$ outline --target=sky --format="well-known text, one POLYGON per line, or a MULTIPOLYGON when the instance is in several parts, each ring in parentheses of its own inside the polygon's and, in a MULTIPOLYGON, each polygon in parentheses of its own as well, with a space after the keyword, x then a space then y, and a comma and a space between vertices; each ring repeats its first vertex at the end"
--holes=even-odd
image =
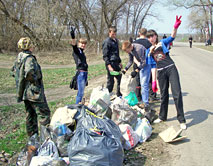
POLYGON ((161 20, 160 21, 156 19, 152 19, 152 21, 153 23, 146 28, 151 29, 153 29, 157 31, 157 33, 163 33, 169 34, 172 32, 174 23, 175 23, 176 15, 180 16, 181 14, 182 16, 182 22, 178 30, 179 35, 180 34, 185 33, 190 33, 189 29, 187 26, 187 18, 190 12, 189 8, 188 10, 184 8, 175 9, 170 7, 170 8, 159 4, 155 10, 155 11, 161 20))

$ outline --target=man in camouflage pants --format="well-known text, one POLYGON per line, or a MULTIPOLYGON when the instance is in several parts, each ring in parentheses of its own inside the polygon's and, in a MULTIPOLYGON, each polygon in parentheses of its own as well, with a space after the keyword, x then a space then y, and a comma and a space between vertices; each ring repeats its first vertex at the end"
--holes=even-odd
POLYGON ((50 122, 50 112, 46 99, 44 92, 44 88, 42 79, 42 75, 41 68, 37 61, 35 56, 32 55, 32 53, 33 47, 31 43, 30 38, 26 37, 25 38, 21 38, 18 43, 18 47, 22 51, 19 53, 17 58, 12 69, 13 76, 15 77, 17 93, 17 102, 19 102, 24 101, 25 105, 26 113, 26 125, 27 133, 29 137, 37 133, 38 135, 38 131, 37 114, 40 124, 40 125, 47 126, 50 122))

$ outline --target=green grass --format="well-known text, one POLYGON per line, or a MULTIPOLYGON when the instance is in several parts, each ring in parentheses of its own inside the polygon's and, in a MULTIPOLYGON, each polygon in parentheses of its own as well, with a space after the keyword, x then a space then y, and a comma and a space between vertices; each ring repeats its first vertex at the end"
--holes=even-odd
POLYGON ((0 149, 12 155, 13 154, 20 151, 26 143, 27 135, 26 136, 25 125, 25 118, 24 105, 22 104, 16 104, 18 105, 10 106, 1 106, 0 109, 1 124, 0 131, 0 138, 1 136, 0 143, 0 149))
MULTIPOLYGON (((43 75, 43 79, 45 88, 54 88, 58 87, 62 85, 67 85, 69 84, 71 79, 74 75, 76 71, 74 67, 73 68, 69 68, 53 69, 43 69, 42 71, 43 75)), ((10 69, 5 69, 1 68, 0 71, 0 93, 15 93, 15 81, 13 77, 11 76, 10 75, 10 69)), ((89 80, 93 78, 101 75, 106 73, 105 65, 103 64, 99 64, 97 65, 93 65, 89 66, 89 71, 88 78, 89 80)))
MULTIPOLYGON (((26 133, 26 124, 25 126, 26 121, 24 104, 16 104, 18 105, 8 106, 0 106, 0 115, 1 119, 0 123, 0 148, 1 152, 3 150, 7 153, 11 154, 12 155, 15 153, 20 152, 22 148, 23 149, 27 142, 28 137, 26 133)), ((74 104, 75 102, 75 98, 73 97, 70 97, 62 99, 56 101, 50 102, 48 104, 51 111, 52 115, 56 109, 60 107, 62 107, 68 104, 74 104)))
POLYGON ((15 54, 15 53, 8 54, 4 53, 6 54, 0 54, 0 61, 14 61, 16 57, 15 54))
POLYGON ((1 68, 0 71, 0 93, 15 93, 15 81, 13 77, 11 76, 10 75, 10 71, 9 69, 5 69, 1 68))
POLYGON ((213 46, 194 46, 196 47, 207 50, 213 52, 213 46))

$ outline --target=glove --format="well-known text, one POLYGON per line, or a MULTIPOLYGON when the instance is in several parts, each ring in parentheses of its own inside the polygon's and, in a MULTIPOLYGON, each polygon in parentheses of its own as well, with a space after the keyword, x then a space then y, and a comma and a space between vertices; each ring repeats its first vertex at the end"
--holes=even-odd
POLYGON ((152 89, 155 94, 158 90, 156 81, 153 81, 152 84, 152 89))
POLYGON ((131 77, 133 78, 138 74, 136 73, 138 72, 134 71, 132 72, 131 73, 131 77))
POLYGON ((120 71, 125 75, 126 71, 124 70, 120 71))
POLYGON ((180 20, 182 16, 181 16, 178 18, 177 14, 176 16, 176 20, 174 26, 175 29, 178 29, 179 25, 180 27, 181 21, 182 20, 180 20))
POLYGON ((71 27, 70 30, 70 35, 72 39, 75 39, 75 28, 71 27))

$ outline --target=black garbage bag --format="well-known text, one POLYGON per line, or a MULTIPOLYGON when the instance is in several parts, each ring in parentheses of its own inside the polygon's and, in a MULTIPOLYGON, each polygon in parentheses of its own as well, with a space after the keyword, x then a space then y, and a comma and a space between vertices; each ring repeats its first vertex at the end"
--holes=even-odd
POLYGON ((67 147, 71 137, 72 137, 73 133, 67 126, 66 129, 66 133, 64 135, 60 136, 57 135, 57 132, 53 131, 53 129, 49 126, 50 127, 42 126, 41 125, 40 138, 40 142, 44 142, 46 139, 51 138, 51 139, 56 145, 58 149, 59 153, 61 157, 68 157, 67 147))
POLYGON ((53 141, 56 143, 56 144, 59 151, 60 156, 63 157, 68 157, 68 146, 71 136, 69 135, 65 135, 57 137, 57 139, 53 141))
POLYGON ((74 135, 71 139, 68 146, 68 152, 70 163, 70 165, 95 166, 93 165, 104 166, 119 166, 123 165, 124 154, 121 142, 122 135, 118 126, 112 121, 106 117, 102 118, 98 117, 90 111, 87 107, 82 106, 78 107, 80 112, 79 116, 77 116, 77 127, 74 135))
POLYGON ((110 107, 109 108, 109 104, 108 106, 102 99, 98 99, 96 103, 97 104, 96 107, 98 105, 102 108, 100 109, 95 109, 94 112, 97 116, 105 116, 109 118, 110 119, 111 119, 112 113, 112 111, 110 107))
POLYGON ((137 120, 137 112, 133 109, 126 105, 115 104, 113 107, 112 119, 117 125, 124 124, 128 124, 133 127, 136 124, 137 120))
POLYGON ((150 123, 151 124, 152 124, 157 115, 156 114, 155 115, 156 111, 152 109, 149 111, 144 113, 144 115, 150 123))

